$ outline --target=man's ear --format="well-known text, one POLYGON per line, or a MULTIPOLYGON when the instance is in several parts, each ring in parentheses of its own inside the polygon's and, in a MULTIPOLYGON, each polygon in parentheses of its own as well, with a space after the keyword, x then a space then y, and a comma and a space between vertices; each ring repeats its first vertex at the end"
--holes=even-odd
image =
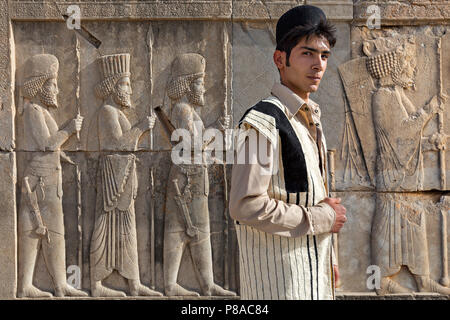
POLYGON ((273 55, 273 59, 275 64, 279 70, 283 70, 286 65, 286 52, 278 50, 276 50, 273 55))

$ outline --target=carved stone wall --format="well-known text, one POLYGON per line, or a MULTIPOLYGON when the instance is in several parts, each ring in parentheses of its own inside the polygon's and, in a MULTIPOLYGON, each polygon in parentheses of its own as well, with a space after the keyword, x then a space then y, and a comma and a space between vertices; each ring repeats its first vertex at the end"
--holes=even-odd
MULTIPOLYGON (((234 127, 245 111, 267 95, 279 76, 272 59, 275 43, 275 23, 283 12, 301 3, 320 6, 336 26, 338 38, 319 91, 311 97, 320 105, 329 154, 332 195, 341 197, 347 209, 348 221, 338 237, 338 255, 341 280, 338 297, 374 297, 375 289, 367 285, 369 266, 402 265, 401 270, 382 275, 411 291, 427 293, 434 290, 419 285, 414 275, 427 268, 430 279, 444 284, 448 266, 450 163, 449 145, 450 125, 450 100, 442 99, 450 93, 450 6, 448 1, 357 1, 341 0, 287 1, 209 0, 187 1, 57 1, 58 7, 51 1, 0 0, 0 197, 0 299, 11 299, 31 295, 23 287, 27 276, 20 266, 25 255, 34 256, 25 250, 33 237, 22 227, 24 214, 35 217, 35 210, 23 211, 36 198, 44 221, 47 214, 63 214, 64 236, 48 227, 49 243, 44 235, 38 239, 40 248, 65 254, 64 267, 60 260, 57 268, 63 268, 68 282, 92 298, 96 296, 93 286, 93 244, 99 235, 118 245, 102 247, 114 272, 101 280, 102 286, 131 295, 163 294, 158 299, 174 295, 165 282, 168 254, 184 243, 165 239, 169 208, 184 200, 174 195, 171 145, 159 120, 150 131, 147 124, 151 109, 159 105, 172 121, 186 121, 175 117, 168 91, 173 77, 173 64, 180 54, 195 53, 204 58, 204 106, 195 109, 204 126, 220 129, 225 114, 230 116, 234 127), (58 108, 45 107, 36 97, 25 100, 24 84, 37 74, 30 75, 29 60, 43 54, 55 56, 59 64, 56 77, 58 108), (101 99, 94 89, 107 78, 99 60, 111 55, 111 75, 129 77, 131 108, 121 108, 117 102, 118 113, 103 115, 102 111, 117 98, 111 91, 101 99), (98 50, 67 26, 59 11, 66 12, 68 5, 77 5, 81 11, 81 25, 103 42, 98 50), (370 70, 370 60, 403 47, 395 63, 408 59, 408 64, 382 79, 370 70), (388 81, 405 84, 400 72, 413 64, 410 77, 414 79, 414 87, 393 91, 388 81), (131 242, 125 253, 136 252, 137 258, 129 265, 118 267, 122 244, 131 242), (113 186, 112 179, 118 189, 110 194, 116 208, 107 212, 108 187, 113 186), (116 209, 127 189, 132 195, 125 211, 116 209), (116 216, 115 220, 102 230, 101 211, 116 216), (124 71, 119 66, 118 54, 129 54, 129 68, 124 71), (373 12, 373 5, 380 14, 379 26, 368 28, 373 12), (61 213, 44 208, 44 202, 62 205, 61 213), (78 140, 75 129, 77 114, 84 117, 78 140), (120 129, 108 130, 107 125, 115 116, 120 129), (417 249, 407 249, 404 242, 413 238, 417 249), (63 194, 53 201, 50 194, 59 187, 63 194), (127 269, 138 268, 139 279, 129 275, 127 269), (36 132, 41 120, 49 134, 36 132), (33 105, 43 118, 31 118, 33 105), (389 256, 389 249, 398 251, 400 256, 389 256), (28 176, 31 189, 28 195, 25 181, 28 176), (132 286, 130 279, 148 288, 132 286), (65 153, 49 161, 49 157, 60 152, 65 153), (402 234, 408 229, 410 239, 402 234)), ((207 168, 209 190, 205 197, 209 210, 209 232, 206 237, 212 252, 196 258, 196 251, 188 243, 182 253, 177 282, 184 289, 213 297, 235 299, 229 291, 239 294, 239 266, 236 232, 225 208, 232 167, 215 164, 207 168)), ((42 249, 38 253, 32 280, 33 286, 54 296, 83 295, 59 288, 42 249)), ((191 212, 199 208, 187 202, 191 212)), ((413 297, 412 293, 404 293, 404 298, 413 297)))

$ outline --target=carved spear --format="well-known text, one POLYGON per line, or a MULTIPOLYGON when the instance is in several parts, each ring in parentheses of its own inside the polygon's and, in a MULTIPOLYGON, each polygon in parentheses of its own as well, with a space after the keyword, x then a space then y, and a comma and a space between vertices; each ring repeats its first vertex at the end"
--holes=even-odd
MULTIPOLYGON (((446 190, 446 170, 445 163, 446 134, 444 131, 444 110, 443 106, 444 102, 443 100, 445 96, 444 92, 442 72, 443 67, 442 62, 442 40, 441 36, 438 40, 438 54, 439 80, 440 109, 438 115, 438 128, 439 136, 441 136, 441 141, 438 145, 440 162, 440 173, 441 189, 446 190)), ((445 286, 449 286, 448 269, 447 238, 447 210, 444 209, 446 203, 444 196, 441 200, 442 204, 441 212, 442 218, 441 222, 442 250, 442 276, 440 280, 441 284, 445 286)))
MULTIPOLYGON (((82 225, 83 221, 82 216, 81 178, 81 172, 79 166, 75 163, 76 176, 77 186, 77 218, 78 240, 78 265, 80 269, 80 273, 82 276, 83 266, 83 230, 82 225)), ((76 79, 77 83, 76 96, 76 100, 77 116, 80 116, 80 75, 81 68, 80 53, 80 44, 77 37, 75 35, 76 41, 77 70, 77 75, 76 79)), ((78 151, 80 144, 80 133, 77 129, 77 141, 78 139, 77 149, 78 151)))
MULTIPOLYGON (((150 211, 150 247, 151 253, 150 260, 151 283, 150 287, 155 290, 156 282, 155 255, 155 231, 154 224, 155 220, 154 213, 155 192, 154 183, 154 168, 152 164, 150 167, 150 181, 149 181, 151 190, 150 211)), ((147 35, 147 43, 149 55, 149 85, 150 101, 152 101, 153 93, 153 70, 152 66, 153 54, 153 35, 152 26, 150 23, 147 35)), ((154 146, 153 128, 151 128, 149 134, 149 149, 153 152, 154 146)), ((150 103, 150 116, 153 116, 153 109, 150 103)))
MULTIPOLYGON (((72 29, 92 45, 98 50, 102 42, 97 38, 87 29, 83 26, 80 23, 79 28, 76 28, 72 29)), ((67 21, 70 17, 66 14, 61 11, 56 1, 52 1, 55 5, 59 13, 64 19, 67 23, 67 21)))
MULTIPOLYGON (((444 115, 443 108, 444 102, 443 100, 445 96, 443 87, 442 68, 443 68, 442 63, 442 38, 438 38, 438 50, 439 76, 439 80, 438 78, 439 83, 440 109, 438 115, 438 129, 439 135, 445 137, 446 135, 444 131, 444 115)), ((445 138, 443 143, 439 144, 440 171, 441 190, 445 190, 446 186, 446 172, 445 163, 446 165, 445 156, 445 138)))
MULTIPOLYGON (((81 276, 83 273, 83 239, 82 216, 81 177, 81 171, 77 163, 70 161, 68 162, 75 165, 77 189, 77 220, 78 242, 78 248, 77 257, 81 276)), ((76 42, 75 47, 77 59, 76 94, 76 101, 77 117, 81 115, 80 104, 80 79, 79 77, 81 69, 80 54, 80 44, 77 37, 75 36, 76 42)), ((99 53, 99 48, 102 42, 98 39, 84 27, 80 25, 80 29, 72 29, 97 49, 99 53)), ((69 16, 61 11, 56 1, 52 1, 62 18, 67 22, 69 16)), ((77 146, 77 150, 79 150, 80 142, 80 132, 77 130, 76 134, 78 143, 77 146)))
MULTIPOLYGON (((224 288, 229 290, 229 229, 228 206, 228 194, 227 171, 227 165, 225 160, 222 166, 223 170, 224 190, 224 210, 223 214, 224 218, 224 288)), ((224 80, 225 95, 224 102, 224 114, 225 120, 228 116, 228 42, 229 42, 226 23, 224 23, 223 42, 224 66, 225 73, 224 80)), ((229 128, 225 127, 225 150, 226 151, 228 141, 226 131, 229 128)))
MULTIPOLYGON (((335 164, 335 157, 336 149, 329 149, 328 152, 328 160, 329 166, 330 182, 329 184, 330 188, 329 193, 330 197, 335 197, 334 191, 336 190, 335 164)), ((338 234, 333 232, 332 237, 332 243, 335 255, 336 260, 336 264, 338 264, 339 249, 338 244, 338 234)), ((341 286, 341 280, 339 279, 336 283, 337 288, 341 286)))
MULTIPOLYGON (((83 26, 80 23, 79 28, 73 28, 74 31, 96 48, 97 52, 101 55, 99 48, 102 42, 97 38, 83 26)), ((78 38, 76 36, 76 49, 78 61, 77 72, 77 88, 76 92, 77 100, 77 117, 81 116, 79 101, 79 97, 80 87, 79 83, 80 65, 80 51, 78 38)), ((61 15, 66 22, 70 17, 66 14, 61 11, 56 1, 52 1, 60 15, 61 15)), ((77 129, 76 135, 79 144, 80 142, 80 132, 77 129)), ((77 145, 77 150, 79 147, 77 145)))

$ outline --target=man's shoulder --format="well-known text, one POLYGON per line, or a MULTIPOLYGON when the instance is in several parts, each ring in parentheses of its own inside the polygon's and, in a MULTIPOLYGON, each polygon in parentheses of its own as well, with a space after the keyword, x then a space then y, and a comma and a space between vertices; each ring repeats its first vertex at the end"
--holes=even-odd
POLYGON ((118 114, 121 112, 119 109, 111 105, 107 104, 103 104, 99 109, 98 116, 101 117, 110 116, 118 114))
POLYGON ((246 111, 239 122, 239 127, 243 128, 247 128, 251 127, 264 136, 273 144, 275 144, 277 140, 277 130, 284 119, 287 119, 283 111, 283 106, 276 97, 270 96, 269 97, 260 101, 246 111))
POLYGON ((41 106, 35 103, 27 103, 24 109, 24 113, 41 113, 46 109, 41 106))
POLYGON ((245 122, 246 118, 259 114, 265 118, 269 117, 273 118, 275 122, 279 121, 281 119, 286 115, 285 111, 285 107, 280 100, 276 97, 271 95, 266 98, 261 100, 250 108, 246 110, 239 123, 245 122))
POLYGON ((24 109, 24 115, 28 117, 32 117, 33 119, 44 117, 43 119, 45 119, 49 117, 53 119, 52 115, 50 113, 46 108, 35 103, 29 103, 24 109))

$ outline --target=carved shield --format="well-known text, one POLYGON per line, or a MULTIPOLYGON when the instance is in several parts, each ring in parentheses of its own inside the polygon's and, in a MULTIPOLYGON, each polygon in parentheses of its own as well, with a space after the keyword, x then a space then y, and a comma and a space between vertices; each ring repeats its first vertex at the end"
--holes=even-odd
POLYGON ((372 94, 375 88, 372 78, 366 67, 366 58, 358 58, 342 64, 338 68, 339 72, 350 107, 351 113, 356 127, 364 157, 364 160, 372 183, 375 184, 375 171, 377 148, 375 132, 373 121, 371 102, 372 94))

